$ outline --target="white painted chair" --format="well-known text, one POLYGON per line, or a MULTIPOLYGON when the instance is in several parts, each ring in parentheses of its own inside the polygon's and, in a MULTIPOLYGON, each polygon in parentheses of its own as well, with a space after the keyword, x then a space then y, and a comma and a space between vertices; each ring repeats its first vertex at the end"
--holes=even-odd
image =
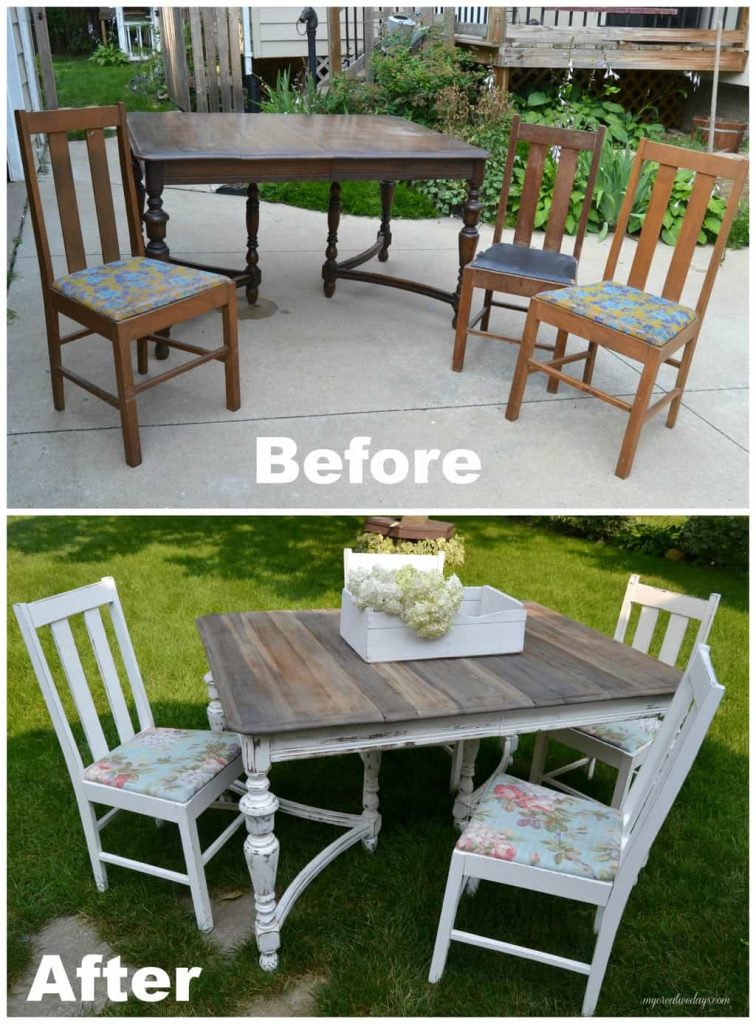
POLYGON ((705 644, 696 649, 623 809, 606 808, 586 799, 570 796, 505 775, 495 777, 460 838, 452 856, 429 977, 430 982, 437 982, 443 973, 451 940, 473 945, 585 974, 588 979, 582 1010, 584 1017, 594 1014, 614 939, 628 898, 647 859, 651 847, 695 759, 724 692, 716 680, 705 644), (597 907, 594 929, 598 935, 590 964, 453 928, 463 886, 476 879, 498 882, 591 904, 597 907), (571 858, 559 857, 560 844, 572 846, 571 858))
MULTIPOLYGON (((540 784, 545 783, 573 795, 586 796, 559 777, 580 767, 587 767, 589 779, 593 774, 596 760, 616 768, 618 773, 611 801, 611 807, 621 807, 629 792, 632 781, 647 755, 660 724, 658 717, 540 733, 536 736, 529 781, 540 784), (583 757, 564 766, 545 772, 549 740, 554 740, 582 753, 583 757)), ((699 623, 694 647, 707 641, 721 595, 714 593, 704 600, 642 584, 638 575, 632 575, 629 580, 614 635, 615 640, 626 642, 633 606, 640 606, 640 613, 631 643, 636 650, 648 653, 658 626, 664 628, 659 619, 660 612, 669 613, 658 656, 659 660, 670 665, 676 664, 690 621, 699 623)))
POLYGON ((97 889, 107 889, 106 864, 122 866, 185 885, 190 888, 197 924, 202 931, 212 930, 213 922, 204 866, 245 821, 242 813, 202 852, 197 829, 197 817, 211 806, 237 811, 236 803, 218 803, 219 797, 235 784, 243 772, 238 737, 199 730, 156 728, 113 578, 106 577, 94 584, 31 603, 14 604, 14 610, 62 750, 75 793, 97 889), (100 833, 120 811, 129 811, 178 824, 186 865, 184 874, 102 850, 100 833), (66 711, 72 700, 89 751, 84 758, 66 711), (109 742, 96 708, 107 703, 111 716, 118 743, 109 742), (42 643, 50 633, 59 664, 52 669, 42 643), (98 819, 97 804, 111 808, 98 819), (129 700, 135 707, 138 729, 134 724, 129 700), (96 698, 92 688, 104 690, 104 698, 96 698), (78 646, 72 623, 80 638, 78 646), (90 665, 90 680, 84 668, 90 665))

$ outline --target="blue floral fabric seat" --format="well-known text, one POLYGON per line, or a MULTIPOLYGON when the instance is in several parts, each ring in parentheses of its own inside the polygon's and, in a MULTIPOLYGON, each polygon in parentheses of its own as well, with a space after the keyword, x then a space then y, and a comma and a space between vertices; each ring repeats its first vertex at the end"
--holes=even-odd
POLYGON ((663 345, 695 320, 698 314, 694 310, 664 298, 652 295, 638 289, 608 281, 598 283, 539 293, 538 299, 559 306, 587 319, 655 346, 663 345))
POLYGON ((104 758, 88 766, 83 773, 85 780, 182 803, 186 802, 241 754, 240 744, 235 734, 216 733, 209 731, 168 728, 150 728, 140 732, 127 742, 115 748, 104 758))
POLYGON ((655 718, 642 719, 587 726, 582 726, 575 731, 586 734, 618 748, 632 755, 637 753, 653 741, 661 725, 661 719, 655 718))
POLYGON ((502 773, 494 777, 457 843, 459 850, 587 878, 612 881, 618 869, 622 828, 622 814, 618 810, 530 783, 502 773))
POLYGON ((120 321, 195 295, 225 282, 226 278, 216 274, 142 257, 128 257, 98 266, 88 267, 60 278, 51 286, 61 294, 115 321, 120 321))

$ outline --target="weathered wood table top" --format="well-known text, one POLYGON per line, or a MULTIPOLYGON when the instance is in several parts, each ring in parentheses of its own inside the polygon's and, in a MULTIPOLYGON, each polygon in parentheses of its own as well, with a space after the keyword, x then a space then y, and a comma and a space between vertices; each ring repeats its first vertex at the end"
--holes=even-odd
POLYGON ((253 736, 334 726, 409 721, 488 712, 499 712, 636 698, 671 698, 682 676, 679 671, 539 604, 526 602, 528 613, 524 650, 521 654, 366 664, 339 635, 339 611, 278 611, 222 614, 202 617, 196 621, 226 716, 227 729, 253 736))
POLYGON ((445 171, 458 177, 472 177, 475 163, 487 160, 488 153, 467 143, 398 117, 377 115, 325 115, 165 112, 128 114, 128 127, 131 150, 138 160, 164 162, 166 183, 192 180, 205 170, 204 161, 213 161, 213 181, 244 180, 244 174, 253 174, 256 181, 303 180, 343 180, 354 178, 372 180, 382 173, 396 180, 439 176, 445 171))

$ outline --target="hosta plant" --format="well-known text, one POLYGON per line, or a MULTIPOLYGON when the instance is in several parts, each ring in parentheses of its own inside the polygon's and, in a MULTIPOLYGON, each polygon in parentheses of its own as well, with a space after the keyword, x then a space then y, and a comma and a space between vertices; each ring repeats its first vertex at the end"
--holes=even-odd
POLYGON ((445 635, 451 627, 462 602, 464 591, 463 585, 456 575, 446 577, 439 571, 420 571, 411 566, 406 566, 398 570, 375 566, 371 569, 355 570, 349 574, 348 588, 358 608, 371 610, 397 616, 421 638, 436 639, 445 635))

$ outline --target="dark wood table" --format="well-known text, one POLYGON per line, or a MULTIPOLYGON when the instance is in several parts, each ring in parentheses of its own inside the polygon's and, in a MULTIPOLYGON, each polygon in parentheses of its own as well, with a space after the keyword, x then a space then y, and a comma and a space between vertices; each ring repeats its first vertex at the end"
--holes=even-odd
POLYGON ((255 303, 261 280, 258 247, 259 211, 259 182, 331 181, 326 256, 322 269, 325 296, 333 296, 336 279, 361 280, 416 292, 450 303, 456 312, 462 269, 475 255, 481 206, 479 193, 488 153, 467 143, 397 117, 373 115, 303 115, 165 112, 128 114, 128 130, 140 194, 147 207, 143 214, 147 237, 147 256, 159 259, 171 259, 165 231, 169 217, 162 200, 165 185, 248 182, 246 213, 247 246, 245 271, 211 267, 245 285, 248 302, 255 303), (375 256, 382 262, 387 261, 391 242, 391 211, 396 180, 465 179, 469 183, 459 240, 459 273, 456 286, 450 289, 355 269, 375 256), (376 243, 359 255, 339 263, 337 245, 340 214, 340 182, 347 180, 380 181, 382 215, 376 243))
POLYGON ((370 852, 376 847, 379 830, 378 778, 381 750, 465 741, 461 780, 454 808, 455 823, 463 827, 474 804, 473 770, 480 738, 579 726, 664 712, 682 676, 677 670, 540 605, 529 603, 524 652, 514 655, 366 664, 339 636, 339 611, 257 612, 205 616, 197 624, 206 651, 221 709, 214 708, 215 727, 240 733, 247 783, 240 803, 248 833, 244 848, 255 896, 257 941, 263 970, 277 967, 280 929, 292 905, 310 881, 341 852, 360 840, 370 852), (363 814, 349 815, 277 799, 270 790, 268 773, 275 762, 347 753, 358 752, 364 761, 363 814), (343 827, 346 831, 304 868, 277 902, 275 888, 279 844, 273 830, 276 810, 343 827))

